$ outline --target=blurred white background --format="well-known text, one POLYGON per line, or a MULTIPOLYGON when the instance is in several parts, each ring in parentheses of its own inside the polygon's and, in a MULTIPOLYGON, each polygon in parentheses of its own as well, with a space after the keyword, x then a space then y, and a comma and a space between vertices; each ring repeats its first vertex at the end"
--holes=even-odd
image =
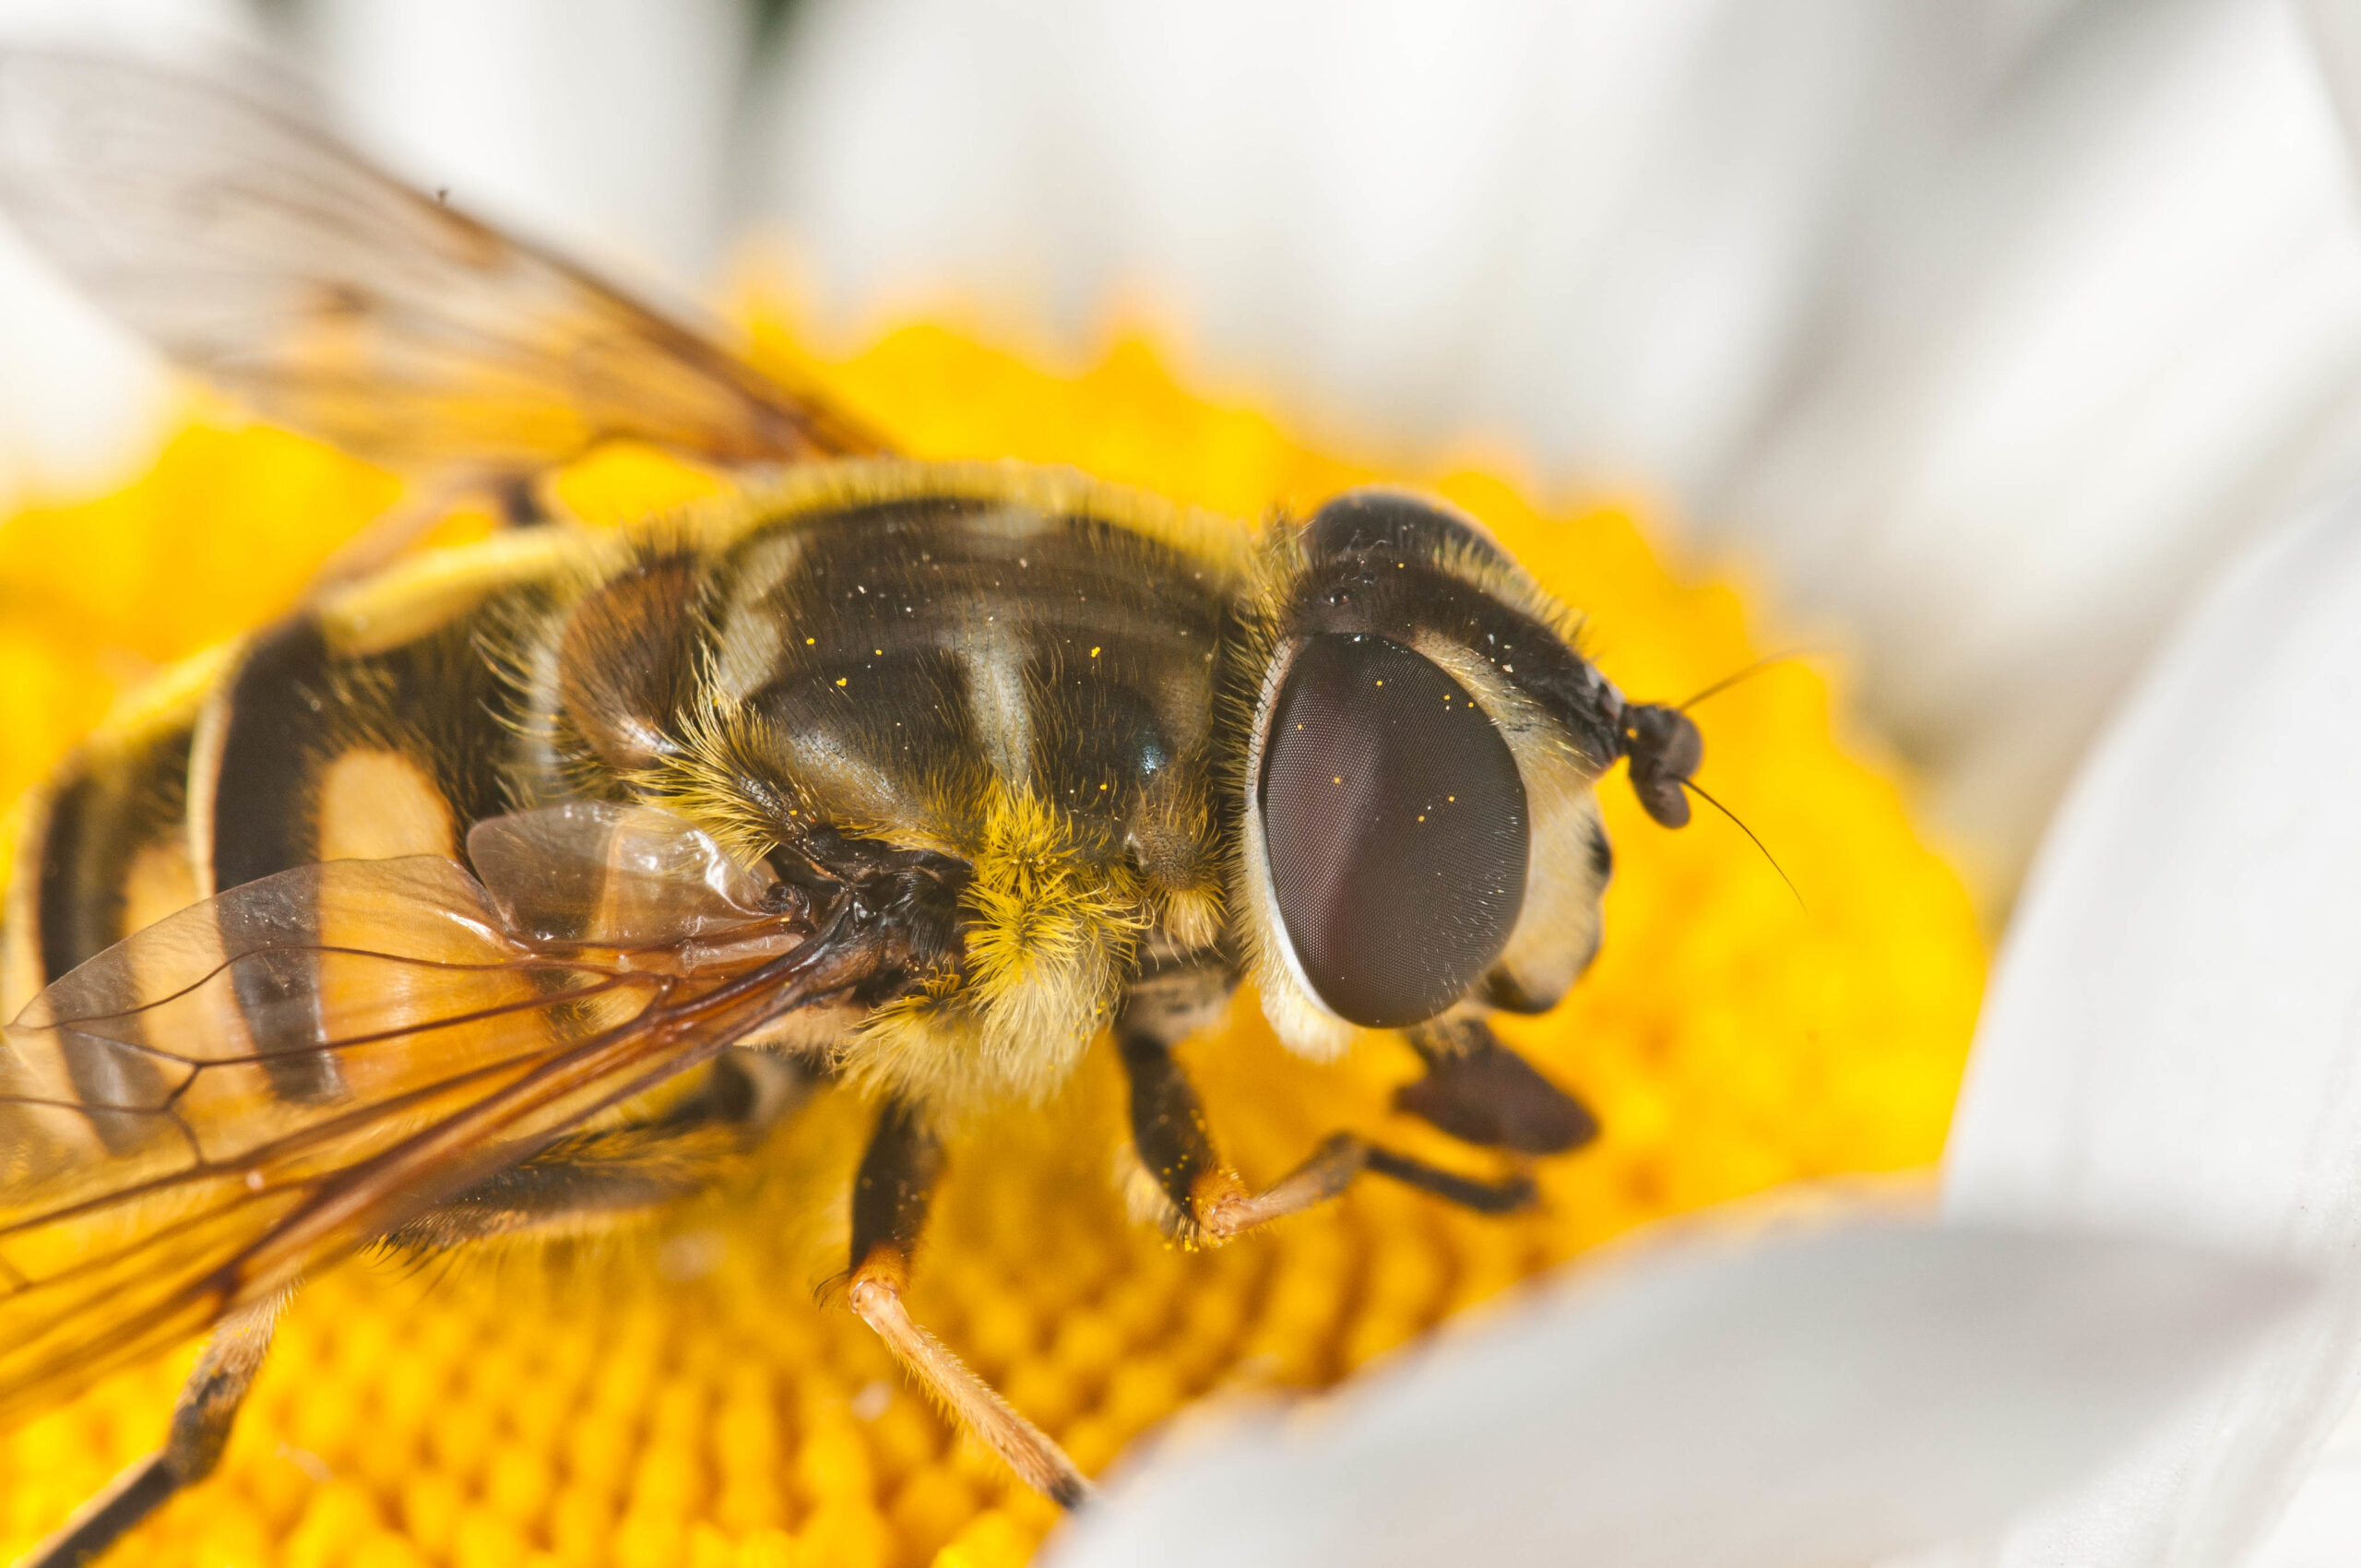
MULTIPOLYGON (((6 0, 0 30, 175 52, 269 47, 313 77, 345 130, 419 181, 675 298, 710 297, 751 235, 782 241, 839 342, 915 312, 949 310, 1034 351, 1086 358, 1111 326, 1149 316, 1201 385, 1250 391, 1297 424, 1361 450, 1411 458, 1478 442, 1511 451, 1548 494, 1638 488, 1703 560, 1734 560, 1777 588, 1780 634, 1841 646, 1871 719, 1928 774, 1936 819, 2007 885, 2114 695, 2226 554, 2361 459, 2361 222, 2315 30, 2337 25, 2286 0, 1201 0, 1181 8, 1052 0, 6 0)), ((69 493, 119 478, 165 408, 155 370, 8 253, 0 254, 0 497, 69 493)), ((2236 744, 2229 713, 2199 744, 2236 744)))

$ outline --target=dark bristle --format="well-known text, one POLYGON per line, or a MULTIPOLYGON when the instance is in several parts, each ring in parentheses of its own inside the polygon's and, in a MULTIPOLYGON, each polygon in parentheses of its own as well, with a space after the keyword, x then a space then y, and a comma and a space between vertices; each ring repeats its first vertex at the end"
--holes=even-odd
POLYGON ((1738 671, 1709 684, 1676 707, 1675 711, 1684 712, 1700 703, 1720 694, 1776 665, 1797 660, 1822 650, 1806 647, 1785 650, 1760 658, 1738 671))
POLYGON ((1733 823, 1752 842, 1786 885, 1801 910, 1809 914, 1809 908, 1797 886, 1775 858, 1752 829, 1718 800, 1691 780, 1682 779, 1682 786, 1695 794, 1733 823))

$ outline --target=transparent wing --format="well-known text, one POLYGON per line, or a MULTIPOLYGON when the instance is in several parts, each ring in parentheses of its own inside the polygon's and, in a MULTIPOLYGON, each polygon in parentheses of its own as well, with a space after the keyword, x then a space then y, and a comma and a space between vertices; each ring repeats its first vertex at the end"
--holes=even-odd
POLYGON ((777 911, 778 883, 767 866, 744 867, 732 861, 713 838, 675 814, 651 807, 597 801, 575 801, 480 821, 468 835, 468 852, 506 927, 535 944, 587 944, 623 948, 673 944, 739 930, 777 911))
POLYGON ((712 461, 771 461, 879 450, 877 439, 806 391, 791 388, 557 257, 498 232, 384 172, 299 115, 208 82, 125 60, 37 52, 0 55, 0 204, 37 247, 113 314, 175 360, 275 420, 384 464, 519 470, 562 461, 609 437, 643 438, 712 461))
POLYGON ((599 1112, 705 1059, 750 1028, 843 982, 848 945, 776 918, 741 930, 739 942, 651 953, 540 952, 508 931, 481 885, 450 861, 421 858, 306 866, 230 891, 136 933, 43 991, 6 1030, 0 1059, 0 1420, 13 1419, 106 1371, 197 1333, 231 1307, 267 1296, 314 1265, 359 1247, 599 1112))

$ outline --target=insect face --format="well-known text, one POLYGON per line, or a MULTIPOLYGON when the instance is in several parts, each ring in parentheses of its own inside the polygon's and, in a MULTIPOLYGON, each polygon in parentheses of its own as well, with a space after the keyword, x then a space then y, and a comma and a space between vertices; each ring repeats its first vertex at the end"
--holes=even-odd
POLYGON ((1686 814, 1679 781, 1699 759, 1695 728, 1671 710, 1630 707, 1572 647, 1573 621, 1470 520, 1419 496, 1364 490, 1329 503, 1302 528, 1294 575, 1278 597, 1272 658, 1261 682, 1248 772, 1242 907, 1261 921, 1259 980, 1276 1027, 1297 1049, 1326 1054, 1358 1028, 1405 1028, 1432 1019, 1466 998, 1521 1012, 1551 1006, 1596 953, 1600 900, 1612 863, 1591 787, 1603 769, 1628 754, 1650 814, 1672 826, 1664 793, 1686 814), (1633 716, 1647 727, 1641 751, 1625 739, 1633 716))

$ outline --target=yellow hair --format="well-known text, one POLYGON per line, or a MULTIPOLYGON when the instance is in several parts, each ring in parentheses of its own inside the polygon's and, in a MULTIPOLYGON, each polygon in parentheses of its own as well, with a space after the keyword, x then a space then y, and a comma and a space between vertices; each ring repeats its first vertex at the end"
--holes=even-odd
POLYGON ((912 1095, 952 1113, 992 1097, 1042 1099, 1061 1084, 1109 1016, 1130 955, 1150 921, 1147 893, 1129 864, 1089 850, 1069 815, 1028 790, 996 782, 972 856, 973 878, 963 898, 967 917, 965 983, 935 986, 880 1007, 845 1044, 842 1065, 867 1083, 912 1095))

